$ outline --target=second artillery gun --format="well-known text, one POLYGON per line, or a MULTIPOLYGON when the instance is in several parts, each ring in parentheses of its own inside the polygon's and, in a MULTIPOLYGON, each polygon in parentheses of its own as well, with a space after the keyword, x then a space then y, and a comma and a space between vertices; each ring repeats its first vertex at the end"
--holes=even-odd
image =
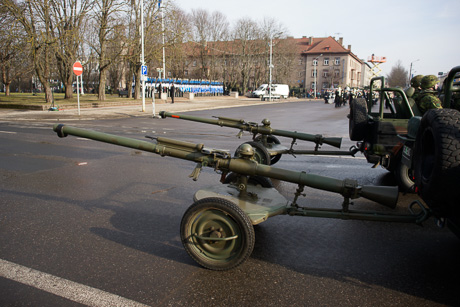
POLYGON ((430 217, 431 212, 416 200, 409 207, 411 213, 406 215, 368 210, 350 210, 351 200, 361 197, 378 202, 393 209, 397 204, 398 192, 397 187, 362 186, 352 179, 340 180, 328 177, 283 169, 257 163, 254 159, 254 151, 250 144, 243 144, 238 148, 236 157, 231 157, 229 152, 205 147, 203 144, 197 144, 159 137, 155 138, 156 144, 150 142, 57 124, 53 128, 60 138, 72 135, 112 144, 195 162, 197 165, 191 176, 196 181, 203 167, 210 167, 221 174, 221 181, 226 182, 225 177, 231 174, 236 174, 236 180, 229 183, 217 185, 197 191, 194 197, 194 203, 188 208, 183 217, 180 228, 181 240, 188 254, 199 264, 212 270, 225 270, 233 268, 244 262, 250 255, 254 247, 255 237, 253 226, 277 215, 306 216, 328 218, 420 223, 430 217), (304 196, 303 191, 306 186, 313 188, 340 194, 344 197, 342 209, 301 207, 298 203, 298 197, 304 196), (289 182, 298 185, 293 201, 289 201, 272 186, 268 178, 289 182), (411 209, 418 206, 417 212, 411 209))
POLYGON ((263 119, 261 124, 253 122, 248 122, 242 119, 237 119, 225 117, 213 117, 216 119, 211 119, 188 115, 161 111, 159 114, 162 119, 167 117, 215 125, 225 127, 234 128, 240 130, 236 137, 240 138, 244 132, 252 133, 252 141, 246 143, 251 145, 255 151, 255 158, 257 162, 267 165, 272 165, 278 162, 283 154, 300 155, 347 155, 354 156, 359 150, 353 145, 349 151, 331 151, 319 150, 322 145, 326 144, 337 148, 341 148, 342 138, 336 137, 324 137, 319 134, 314 135, 300 132, 275 129, 271 127, 271 123, 269 119, 263 119), (315 148, 312 150, 294 150, 293 148, 298 140, 306 141, 315 143, 315 148), (277 136, 282 137, 291 138, 292 140, 289 148, 281 144, 277 136))

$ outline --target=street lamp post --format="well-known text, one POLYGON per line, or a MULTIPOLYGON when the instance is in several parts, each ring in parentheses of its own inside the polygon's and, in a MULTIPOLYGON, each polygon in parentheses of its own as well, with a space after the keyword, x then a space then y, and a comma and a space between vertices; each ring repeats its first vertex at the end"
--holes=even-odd
POLYGON ((317 92, 317 71, 316 67, 318 63, 317 60, 318 62, 319 57, 320 57, 324 54, 320 54, 319 56, 315 58, 313 64, 314 62, 314 97, 316 100, 317 96, 316 98, 317 92))
POLYGON ((409 75, 409 79, 408 81, 410 85, 410 81, 412 77, 412 64, 420 60, 421 59, 418 59, 416 60, 412 62, 411 61, 409 75))
POLYGON ((271 36, 270 41, 270 48, 269 65, 269 89, 268 87, 269 93, 269 101, 272 101, 272 90, 271 92, 272 86, 272 66, 273 68, 272 61, 272 49, 273 41, 271 36))

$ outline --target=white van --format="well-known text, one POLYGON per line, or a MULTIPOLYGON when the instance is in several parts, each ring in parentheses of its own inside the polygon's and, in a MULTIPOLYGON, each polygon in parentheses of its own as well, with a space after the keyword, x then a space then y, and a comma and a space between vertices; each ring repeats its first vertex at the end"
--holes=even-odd
MULTIPOLYGON (((271 94, 275 96, 279 96, 283 98, 288 98, 289 96, 289 86, 286 84, 272 84, 272 92, 271 94)), ((268 84, 262 84, 260 87, 253 92, 253 96, 256 97, 261 97, 265 95, 268 95, 268 84)))

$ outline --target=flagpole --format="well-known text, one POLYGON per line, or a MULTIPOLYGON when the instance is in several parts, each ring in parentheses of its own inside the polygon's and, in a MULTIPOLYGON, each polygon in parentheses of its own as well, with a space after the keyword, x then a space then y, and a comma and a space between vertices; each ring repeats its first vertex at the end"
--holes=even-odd
MULTIPOLYGON (((141 69, 142 71, 142 67, 145 65, 144 52, 144 26, 143 9, 144 11, 143 4, 144 0, 141 0, 141 49, 142 47, 141 56, 141 69)), ((144 76, 141 70, 142 86, 142 112, 145 112, 145 80, 144 76)))
POLYGON ((163 63, 162 61, 163 69, 163 79, 167 78, 166 77, 165 64, 165 36, 164 17, 164 11, 163 7, 160 7, 161 5, 161 0, 159 0, 159 7, 161 12, 161 19, 162 25, 161 23, 162 31, 162 42, 163 46, 162 50, 163 56, 163 63))

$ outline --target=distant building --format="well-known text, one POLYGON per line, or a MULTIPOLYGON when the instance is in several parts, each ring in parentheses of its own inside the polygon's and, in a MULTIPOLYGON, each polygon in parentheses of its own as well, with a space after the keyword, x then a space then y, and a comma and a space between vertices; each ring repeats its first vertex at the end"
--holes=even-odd
MULTIPOLYGON (((316 81, 318 91, 335 87, 360 87, 368 83, 366 79, 369 66, 351 51, 351 44, 346 49, 343 45, 343 38, 336 39, 330 36, 321 38, 304 36, 300 38, 273 39, 273 58, 272 83, 288 84, 292 87, 299 87, 309 91, 313 89, 316 81)), ((269 82, 269 42, 265 40, 238 40, 231 41, 207 42, 200 44, 192 42, 185 43, 182 48, 183 56, 180 61, 171 61, 168 76, 174 78, 220 80, 241 92, 256 88, 261 84, 269 82)))
POLYGON ((303 77, 299 83, 306 89, 313 89, 316 81, 318 90, 340 86, 343 87, 361 87, 363 83, 362 77, 363 63, 356 55, 351 52, 351 44, 346 49, 343 45, 343 38, 335 39, 330 36, 325 38, 303 37, 299 39, 294 39, 296 42, 299 61, 302 65, 299 68, 299 76, 303 77))

